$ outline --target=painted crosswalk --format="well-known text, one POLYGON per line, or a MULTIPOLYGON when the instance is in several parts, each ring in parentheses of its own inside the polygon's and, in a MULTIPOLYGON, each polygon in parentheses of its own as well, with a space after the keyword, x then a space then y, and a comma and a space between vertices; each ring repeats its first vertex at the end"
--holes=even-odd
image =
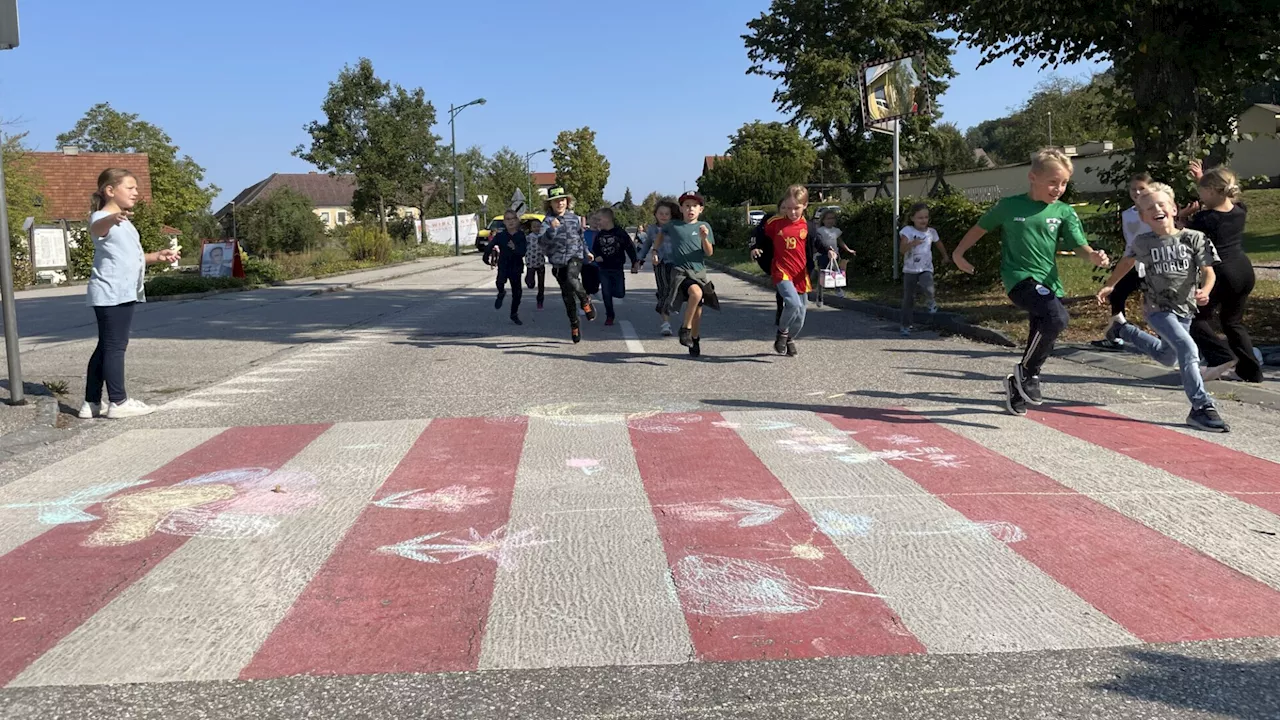
POLYGON ((1032 411, 1026 419, 978 413, 862 408, 827 414, 793 411, 633 413, 569 406, 517 416, 127 432, 0 489, 0 685, 28 686, 498 669, 727 662, 869 655, 1025 651, 1280 635, 1280 464, 1266 453, 1156 425, 1132 411, 1081 406, 1032 411))

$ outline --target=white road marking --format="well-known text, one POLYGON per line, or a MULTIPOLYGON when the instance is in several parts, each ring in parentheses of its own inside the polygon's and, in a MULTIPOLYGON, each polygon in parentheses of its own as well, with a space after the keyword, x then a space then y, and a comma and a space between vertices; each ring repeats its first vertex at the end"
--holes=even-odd
POLYGON ((621 320, 619 323, 628 351, 637 354, 643 354, 646 352, 644 347, 640 340, 632 323, 626 320, 621 320))

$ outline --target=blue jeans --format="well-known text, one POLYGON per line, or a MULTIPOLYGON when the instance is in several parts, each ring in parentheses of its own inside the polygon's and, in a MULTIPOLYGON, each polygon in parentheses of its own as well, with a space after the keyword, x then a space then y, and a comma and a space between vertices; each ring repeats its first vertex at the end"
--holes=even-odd
POLYGON ((790 337, 795 338, 803 328, 807 310, 807 299, 805 295, 800 294, 792 281, 787 280, 778 283, 775 289, 783 301, 783 308, 779 328, 790 337))
POLYGON ((1214 404, 1206 391, 1201 377, 1198 348, 1190 334, 1191 318, 1181 318, 1171 312, 1155 312, 1146 314, 1147 323, 1160 334, 1159 339, 1128 322, 1121 329, 1121 336, 1126 342, 1128 348, 1147 355, 1164 365, 1171 367, 1176 363, 1179 367, 1184 389, 1194 410, 1214 404))
POLYGON ((614 298, 625 298, 625 272, 620 269, 607 269, 600 269, 601 293, 606 311, 606 318, 611 319, 615 317, 614 298))
POLYGON ((113 306, 97 306, 93 308, 97 320, 98 342, 88 364, 86 375, 85 402, 97 404, 102 402, 103 386, 105 381, 109 402, 122 403, 127 399, 125 384, 125 354, 129 341, 130 330, 136 306, 135 301, 113 306))

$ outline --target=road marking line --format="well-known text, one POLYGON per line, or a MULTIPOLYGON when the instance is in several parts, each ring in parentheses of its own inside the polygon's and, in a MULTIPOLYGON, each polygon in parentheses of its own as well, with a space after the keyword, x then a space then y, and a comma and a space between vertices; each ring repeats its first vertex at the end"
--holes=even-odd
POLYGON ((646 350, 640 340, 632 323, 626 320, 622 320, 619 324, 629 352, 640 354, 645 354, 646 350))

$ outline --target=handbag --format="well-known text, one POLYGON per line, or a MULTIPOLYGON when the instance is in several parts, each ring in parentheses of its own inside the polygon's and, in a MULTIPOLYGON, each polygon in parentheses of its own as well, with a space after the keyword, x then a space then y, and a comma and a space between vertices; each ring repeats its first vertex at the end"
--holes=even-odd
POLYGON ((846 287, 847 282, 846 273, 837 269, 820 270, 821 278, 821 285, 824 289, 841 288, 846 287))

